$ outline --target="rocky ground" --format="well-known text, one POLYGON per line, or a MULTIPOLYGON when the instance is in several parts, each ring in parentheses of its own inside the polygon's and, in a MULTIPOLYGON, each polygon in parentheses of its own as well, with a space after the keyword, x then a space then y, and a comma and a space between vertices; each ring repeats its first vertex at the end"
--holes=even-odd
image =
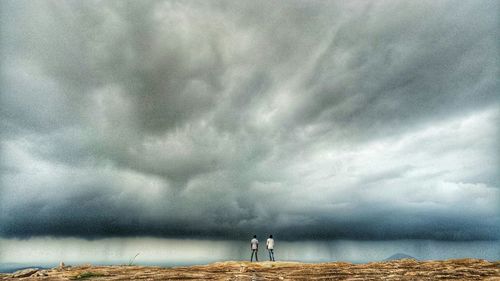
POLYGON ((418 261, 406 259, 393 261, 358 264, 339 262, 310 264, 294 262, 261 262, 257 263, 230 261, 198 266, 165 268, 137 266, 94 266, 88 265, 57 268, 46 270, 29 269, 11 274, 0 274, 0 280, 491 280, 500 280, 500 262, 489 262, 484 260, 470 259, 460 259, 441 261, 418 261))

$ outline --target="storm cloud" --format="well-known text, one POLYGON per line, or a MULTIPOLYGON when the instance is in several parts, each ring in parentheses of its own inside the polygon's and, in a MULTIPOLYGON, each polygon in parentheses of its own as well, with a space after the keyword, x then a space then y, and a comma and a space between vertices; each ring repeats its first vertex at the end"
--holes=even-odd
POLYGON ((237 239, 255 233, 274 233, 281 239, 396 239, 493 240, 500 239, 499 90, 498 1, 121 1, 1 1, 1 72, 0 237, 28 237, 42 235, 92 237, 129 236, 198 237, 237 239))

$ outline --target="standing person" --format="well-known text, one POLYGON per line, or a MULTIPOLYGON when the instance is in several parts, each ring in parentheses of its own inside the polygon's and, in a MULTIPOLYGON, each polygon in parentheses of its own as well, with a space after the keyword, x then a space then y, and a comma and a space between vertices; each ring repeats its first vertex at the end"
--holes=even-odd
POLYGON ((273 235, 270 235, 268 239, 267 240, 266 245, 267 251, 268 249, 270 261, 275 261, 274 256, 274 251, 273 253, 274 246, 274 242, 273 235))
POLYGON ((254 235, 252 240, 251 241, 251 249, 252 251, 251 260, 252 263, 253 259, 254 253, 255 255, 256 260, 258 263, 258 257, 257 255, 258 251, 258 247, 259 241, 258 243, 257 237, 258 236, 254 235))

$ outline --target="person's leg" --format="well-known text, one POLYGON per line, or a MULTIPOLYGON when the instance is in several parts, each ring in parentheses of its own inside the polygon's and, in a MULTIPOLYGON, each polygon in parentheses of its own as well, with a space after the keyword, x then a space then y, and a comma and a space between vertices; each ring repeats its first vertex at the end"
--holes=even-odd
POLYGON ((272 248, 270 251, 270 253, 272 257, 272 261, 275 261, 274 256, 274 252, 272 248))
POLYGON ((252 250, 251 259, 251 263, 253 261, 254 251, 255 250, 252 250))
POLYGON ((272 261, 272 257, 271 256, 272 250, 270 249, 268 249, 269 257, 270 261, 272 261))
POLYGON ((255 255, 257 263, 258 261, 258 250, 255 250, 255 255))

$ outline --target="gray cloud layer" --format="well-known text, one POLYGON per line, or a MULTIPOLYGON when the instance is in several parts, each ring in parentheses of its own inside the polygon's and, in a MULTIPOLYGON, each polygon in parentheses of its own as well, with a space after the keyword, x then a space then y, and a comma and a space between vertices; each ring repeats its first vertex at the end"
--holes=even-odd
POLYGON ((283 239, 315 238, 397 239, 408 238, 459 240, 500 239, 498 138, 497 125, 500 120, 498 92, 498 1, 380 1, 374 2, 256 1, 66 1, 1 1, 1 139, 0 236, 62 235, 87 237, 141 235, 237 238, 253 233, 273 232, 283 239))

